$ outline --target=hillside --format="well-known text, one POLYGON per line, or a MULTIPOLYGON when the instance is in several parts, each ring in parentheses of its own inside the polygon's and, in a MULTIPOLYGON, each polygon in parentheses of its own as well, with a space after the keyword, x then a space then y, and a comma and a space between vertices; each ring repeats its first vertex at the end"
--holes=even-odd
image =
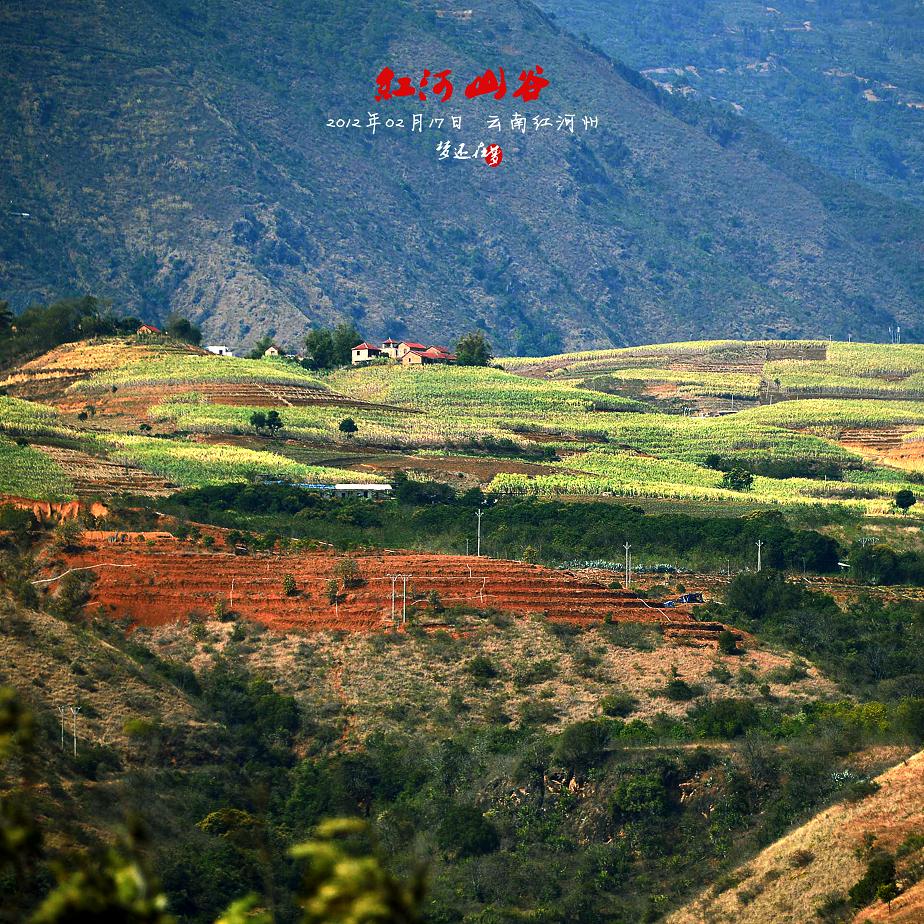
POLYGON ((889 921, 898 924, 912 924, 924 917, 924 891, 920 877, 924 826, 924 753, 918 753, 875 779, 880 789, 863 799, 834 806, 788 834, 724 879, 722 887, 712 888, 695 901, 667 918, 667 924, 732 924, 784 924, 815 919, 864 922, 889 921), (855 912, 846 901, 847 892, 863 877, 874 848, 898 854, 898 879, 909 884, 906 891, 887 905, 881 901, 863 902, 855 912))
POLYGON ((821 173, 759 132, 744 131, 718 111, 682 118, 644 80, 572 39, 525 0, 464 13, 463 3, 321 3, 309 0, 253 7, 234 0, 76 4, 56 1, 48 4, 6 3, 0 13, 0 108, 5 133, 0 163, 0 294, 17 306, 78 290, 112 298, 120 308, 157 320, 174 308, 202 323, 208 340, 240 345, 269 332, 293 346, 311 324, 349 315, 370 338, 404 334, 449 341, 475 324, 484 328, 497 349, 523 353, 660 341, 666 337, 847 336, 880 341, 897 322, 913 338, 921 317, 920 258, 924 227, 918 212, 821 173), (552 81, 539 100, 519 108, 553 120, 551 129, 498 135, 507 152, 501 170, 435 157, 440 130, 403 134, 325 127, 330 117, 429 114, 464 116, 460 137, 471 149, 485 136, 485 116, 511 117, 516 105, 463 99, 462 84, 489 67, 504 66, 509 79, 539 63, 552 81), (374 75, 387 63, 400 74, 449 66, 459 80, 451 103, 374 103, 374 75), (554 130, 557 115, 574 112, 579 122, 574 135, 554 130), (581 115, 599 116, 599 129, 583 132, 581 115))
MULTIPOLYGON (((304 482, 392 481, 398 471, 420 480, 482 490, 494 498, 615 497, 693 504, 713 511, 767 509, 838 512, 866 518, 897 516, 896 492, 917 492, 924 466, 924 356, 920 346, 802 341, 696 342, 499 361, 499 367, 350 367, 319 375, 285 359, 233 360, 182 347, 166 338, 155 343, 115 337, 66 345, 27 362, 0 381, 0 452, 5 460, 0 486, 7 494, 41 500, 75 497, 98 499, 120 491, 158 496, 175 490, 244 480, 304 482), (252 420, 272 409, 280 416, 276 429, 258 428, 252 420), (728 481, 731 469, 744 469, 752 477, 742 488, 728 481), (349 438, 338 428, 348 416, 358 429, 349 438)), ((917 523, 920 504, 909 514, 917 523)))
POLYGON ((540 0, 540 6, 556 15, 557 22, 635 68, 670 93, 696 103, 714 101, 760 125, 823 168, 908 201, 923 203, 921 181, 924 171, 924 85, 922 80, 924 23, 915 4, 892 0, 817 3, 810 0, 783 0, 772 5, 725 0, 704 5, 694 0, 643 0, 642 4, 623 0, 540 0))

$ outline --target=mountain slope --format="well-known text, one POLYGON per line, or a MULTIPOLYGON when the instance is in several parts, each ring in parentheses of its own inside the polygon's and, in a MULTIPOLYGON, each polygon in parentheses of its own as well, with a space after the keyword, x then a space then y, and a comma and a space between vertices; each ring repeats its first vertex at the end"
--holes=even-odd
POLYGON ((924 204, 924 56, 924 23, 919 4, 902 0, 846 0, 836 3, 818 3, 813 0, 781 0, 773 5, 736 0, 712 1, 705 10, 701 0, 615 0, 540 0, 540 5, 576 34, 588 34, 597 45, 623 60, 672 93, 698 99, 714 99, 745 114, 827 169, 908 201, 924 204))
POLYGON ((919 753, 877 777, 879 790, 859 802, 837 804, 777 841, 726 880, 726 889, 711 888, 690 904, 667 918, 668 924, 697 924, 701 922, 748 924, 784 924, 796 920, 854 920, 848 904, 837 917, 816 914, 816 909, 826 904, 832 908, 864 875, 871 846, 894 852, 899 849, 898 880, 906 885, 904 893, 889 908, 877 900, 858 914, 856 921, 885 920, 910 924, 920 920, 924 907, 924 893, 912 868, 921 869, 920 835, 924 826, 924 786, 922 775, 924 753, 919 753))
POLYGON ((708 111, 695 124, 680 118, 636 76, 568 37, 528 2, 514 2, 461 15, 465 5, 397 2, 385 11, 377 4, 294 0, 254 8, 233 0, 81 4, 54 0, 39 10, 18 0, 0 10, 0 109, 5 127, 0 164, 0 292, 17 305, 79 289, 110 297, 129 310, 159 318, 173 307, 203 322, 208 339, 247 344, 268 331, 292 345, 312 323, 350 315, 370 338, 393 333, 447 341, 476 324, 485 328, 497 348, 526 352, 661 340, 670 337, 847 334, 881 340, 896 321, 913 336, 923 294, 915 274, 924 244, 922 216, 815 171, 759 134, 744 133, 708 111), (550 130, 497 133, 506 153, 503 167, 435 158, 437 141, 492 141, 483 120, 517 110, 553 118, 550 130), (374 102, 374 77, 386 63, 400 75, 452 67, 456 89, 451 103, 374 102), (512 92, 520 70, 540 64, 552 83, 535 103, 464 99, 463 85, 489 67, 504 66, 512 92), (463 115, 462 132, 432 129, 419 133, 326 128, 328 118, 366 118, 370 109, 385 115, 463 115), (574 136, 553 127, 563 112, 579 117, 574 136), (579 122, 583 114, 600 117, 600 128, 585 133, 579 122))

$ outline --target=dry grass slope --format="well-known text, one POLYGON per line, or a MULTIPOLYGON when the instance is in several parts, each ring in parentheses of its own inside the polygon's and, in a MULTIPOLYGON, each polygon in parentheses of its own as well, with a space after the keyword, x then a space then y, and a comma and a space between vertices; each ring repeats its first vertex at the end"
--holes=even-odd
MULTIPOLYGON (((924 832, 924 751, 878 776, 879 791, 857 803, 843 803, 830 808, 764 850, 754 861, 739 869, 733 878, 741 877, 738 885, 718 894, 712 888, 666 920, 670 924, 789 924, 816 920, 816 907, 831 893, 846 893, 862 876, 866 865, 856 856, 867 834, 875 835, 876 845, 893 851, 909 834, 924 832), (798 851, 807 851, 812 861, 802 864, 793 860, 798 851)), ((858 914, 855 921, 884 920, 907 923, 924 921, 924 890, 919 883, 893 902, 891 913, 878 902, 858 914)))

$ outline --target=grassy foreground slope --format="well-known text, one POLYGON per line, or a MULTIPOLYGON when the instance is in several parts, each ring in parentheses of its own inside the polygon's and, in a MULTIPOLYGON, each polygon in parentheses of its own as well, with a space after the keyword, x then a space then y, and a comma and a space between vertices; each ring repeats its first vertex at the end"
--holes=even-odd
POLYGON ((858 801, 841 803, 830 808, 776 842, 667 919, 667 924, 787 924, 794 921, 889 921, 898 924, 913 924, 924 919, 924 883, 914 871, 924 867, 924 752, 920 752, 882 774, 874 780, 879 790, 858 801), (897 856, 897 879, 909 881, 907 890, 887 904, 873 894, 850 902, 849 893, 867 873, 872 859, 880 850, 897 856))

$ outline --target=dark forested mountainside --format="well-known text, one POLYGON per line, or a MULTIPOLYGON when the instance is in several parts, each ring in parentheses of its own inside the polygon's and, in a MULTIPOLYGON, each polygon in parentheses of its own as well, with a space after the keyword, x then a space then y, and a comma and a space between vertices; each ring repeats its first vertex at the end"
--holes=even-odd
POLYGON ((722 0, 706 4, 701 0, 540 0, 541 7, 555 14, 559 23, 639 70, 673 94, 728 105, 788 143, 821 167, 899 198, 924 204, 924 14, 917 0, 786 0, 770 5, 749 0, 722 0))
POLYGON ((197 0, 33 4, 14 0, 0 9, 0 295, 19 309, 32 301, 85 292, 112 299, 117 309, 156 321, 176 310, 202 325, 206 339, 250 344, 266 333, 294 345, 311 325, 348 317, 370 339, 390 334, 446 342, 477 324, 499 351, 542 352, 677 338, 810 335, 883 339, 897 322, 913 337, 921 316, 924 225, 919 211, 822 173, 741 119, 709 108, 677 112, 675 100, 560 29, 530 2, 512 2, 475 9, 459 3, 290 0, 271 5, 197 0), (374 76, 387 64, 400 75, 451 67, 456 89, 451 101, 375 101, 374 76), (329 118, 367 119, 370 110, 397 117, 463 115, 462 131, 328 128, 329 118), (494 171, 477 162, 436 159, 438 141, 488 142, 496 138, 506 150, 503 165, 494 171), (475 74, 504 66, 511 89, 504 100, 464 98, 464 86, 475 74), (551 81, 539 100, 524 104, 511 96, 521 70, 538 65, 551 81), (512 133, 508 123, 515 110, 552 119, 551 128, 512 133), (576 133, 555 130, 558 115, 575 113, 576 133), (484 125, 489 115, 500 115, 504 129, 492 134, 484 125), (584 114, 599 117, 599 128, 583 131, 584 114))

